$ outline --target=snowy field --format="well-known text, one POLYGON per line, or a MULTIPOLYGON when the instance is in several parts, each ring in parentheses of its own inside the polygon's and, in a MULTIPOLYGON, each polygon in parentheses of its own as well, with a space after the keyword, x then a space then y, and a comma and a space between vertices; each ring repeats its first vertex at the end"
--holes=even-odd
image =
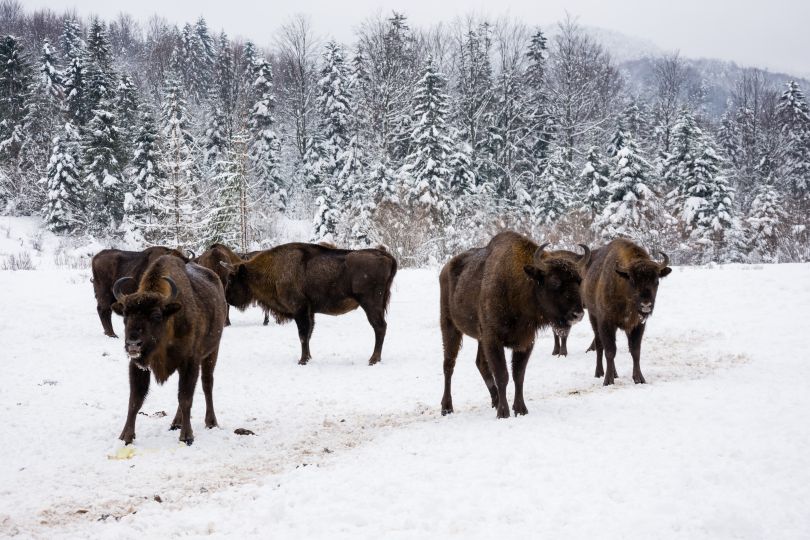
POLYGON ((204 402, 199 384, 193 410, 194 446, 184 447, 167 428, 176 407, 176 375, 163 388, 153 384, 138 422, 134 456, 116 460, 128 397, 127 364, 121 341, 102 336, 87 270, 40 265, 36 271, 0 271, 2 297, 0 325, 0 536, 55 538, 259 537, 266 538, 492 538, 496 537, 705 538, 810 538, 810 409, 808 335, 810 265, 678 268, 663 281, 642 349, 642 368, 649 384, 635 386, 629 376, 632 364, 623 341, 619 349, 617 385, 606 389, 593 377, 594 355, 583 353, 591 340, 587 322, 573 328, 567 358, 551 358, 551 334, 540 334, 525 380, 529 416, 498 421, 474 363, 475 343, 467 338, 457 364, 453 390, 456 414, 441 418, 442 361, 438 314, 438 269, 401 270, 395 279, 382 365, 367 367, 374 336, 361 311, 340 317, 318 316, 312 342, 313 361, 298 367, 299 343, 294 325, 262 327, 260 311, 232 312, 233 326, 225 330, 213 395, 221 428, 207 431, 202 424, 204 402), (239 427, 255 431, 255 437, 234 435, 239 427))

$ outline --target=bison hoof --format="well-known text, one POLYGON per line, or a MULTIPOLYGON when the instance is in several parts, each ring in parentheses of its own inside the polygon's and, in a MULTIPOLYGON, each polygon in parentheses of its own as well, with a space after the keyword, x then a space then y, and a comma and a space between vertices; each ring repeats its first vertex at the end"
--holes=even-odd
POLYGON ((119 439, 123 441, 126 445, 132 444, 132 442, 136 437, 135 432, 128 432, 125 430, 120 434, 119 439))
POLYGON ((442 416, 446 416, 449 414, 453 414, 454 412, 454 411, 452 407, 448 408, 442 408, 442 410, 441 412, 442 416))
POLYGON ((497 417, 498 419, 505 418, 509 418, 510 416, 510 412, 508 406, 499 406, 497 412, 497 417))
POLYGON ((179 423, 172 423, 169 428, 170 431, 173 431, 181 428, 181 424, 179 423))
POLYGON ((634 383, 639 384, 646 384, 646 381, 643 375, 639 374, 633 376, 634 383))
POLYGON ((558 355, 561 356, 566 356, 567 358, 567 349, 564 349, 560 351, 558 355))
POLYGON ((528 410, 525 404, 521 403, 520 404, 516 403, 514 404, 513 405, 513 409, 515 416, 523 415, 527 415, 528 414, 528 410))
POLYGON ((207 419, 205 423, 207 429, 213 429, 211 428, 219 427, 216 419, 214 419, 210 421, 208 420, 207 419))
POLYGON ((371 358, 368 363, 369 366, 371 366, 375 365, 380 362, 380 359, 378 358, 371 358))
POLYGON ((109 333, 105 333, 105 336, 113 338, 118 338, 118 336, 113 332, 109 333))
POLYGON ((554 348, 551 354, 553 355, 551 356, 557 356, 561 353, 560 352, 558 348, 554 348))
POLYGON ((609 377, 605 377, 605 379, 603 383, 603 386, 607 386, 615 384, 614 383, 614 379, 613 377, 607 378, 609 377))
POLYGON ((181 437, 180 441, 185 443, 187 446, 191 446, 192 445, 194 441, 194 437, 188 437, 184 439, 182 438, 181 437))

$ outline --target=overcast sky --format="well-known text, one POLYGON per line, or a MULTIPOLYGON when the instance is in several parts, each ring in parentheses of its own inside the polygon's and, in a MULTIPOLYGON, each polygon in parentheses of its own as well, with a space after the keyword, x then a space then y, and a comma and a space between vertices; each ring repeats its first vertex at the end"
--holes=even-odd
POLYGON ((193 21, 202 14, 214 30, 224 29, 229 35, 249 38, 261 45, 269 45, 277 28, 291 15, 301 12, 310 15, 316 32, 347 42, 351 41, 353 29, 365 18, 377 12, 404 11, 414 25, 428 25, 434 22, 452 20, 455 16, 472 12, 491 16, 510 15, 530 24, 551 24, 562 18, 566 11, 579 18, 582 24, 603 27, 650 40, 665 50, 679 50, 687 57, 712 57, 804 75, 810 74, 810 0, 503 0, 404 0, 396 1, 346 0, 292 0, 263 2, 255 0, 22 0, 25 7, 49 7, 55 10, 74 9, 81 15, 97 14, 108 20, 123 10, 143 21, 155 12, 173 22, 193 21))

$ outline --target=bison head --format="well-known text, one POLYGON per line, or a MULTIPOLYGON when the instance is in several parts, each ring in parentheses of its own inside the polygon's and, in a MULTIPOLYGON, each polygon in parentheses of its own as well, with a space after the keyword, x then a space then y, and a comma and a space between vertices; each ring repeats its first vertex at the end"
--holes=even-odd
POLYGON ((652 315, 660 279, 670 274, 672 270, 668 265, 670 260, 667 255, 662 252, 663 261, 659 263, 648 259, 640 259, 625 267, 617 266, 615 270, 621 279, 625 280, 630 287, 632 302, 643 324, 652 315))
POLYGON ((225 295, 227 303, 241 310, 245 309, 252 303, 252 297, 248 283, 247 269, 244 264, 240 263, 235 265, 225 261, 220 261, 220 265, 228 270, 227 282, 225 285, 225 295))
POLYGON ((588 262, 590 255, 590 250, 584 245, 585 254, 578 265, 559 257, 555 257, 544 251, 547 244, 542 244, 535 252, 532 265, 524 265, 524 272, 535 282, 536 299, 540 311, 545 318, 549 320, 555 334, 559 336, 567 336, 570 331, 571 326, 583 318, 584 312, 580 291, 581 279, 580 271, 588 262))
POLYGON ((112 306, 113 311, 124 317, 125 331, 125 350, 132 361, 143 369, 148 369, 148 358, 156 346, 163 338, 166 331, 166 321, 181 309, 181 304, 175 301, 178 291, 176 284, 170 277, 162 277, 169 285, 170 291, 168 295, 152 292, 136 292, 132 294, 126 294, 122 293, 122 287, 134 280, 130 277, 124 277, 115 282, 113 291, 116 301, 112 306))

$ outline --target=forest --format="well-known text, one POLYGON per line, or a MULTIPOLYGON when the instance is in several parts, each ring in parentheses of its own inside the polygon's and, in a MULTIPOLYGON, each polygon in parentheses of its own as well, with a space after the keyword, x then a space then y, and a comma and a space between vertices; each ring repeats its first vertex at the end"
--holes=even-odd
POLYGON ((144 22, 123 13, 112 21, 49 10, 28 11, 16 0, 0 3, 0 215, 39 215, 49 230, 77 242, 91 237, 109 245, 142 246, 160 244, 198 249, 220 241, 243 251, 271 246, 283 239, 284 223, 310 222, 308 239, 355 248, 383 244, 391 249, 404 267, 440 263, 466 248, 483 245, 497 230, 513 229, 561 246, 583 243, 595 246, 622 235, 654 251, 665 250, 676 264, 810 261, 810 111, 799 80, 776 80, 767 72, 753 67, 740 70, 723 108, 711 103, 712 83, 676 52, 649 59, 651 68, 641 84, 629 84, 630 72, 573 17, 564 18, 550 33, 524 21, 467 16, 416 29, 402 12, 373 15, 358 23, 352 44, 317 35, 307 15, 294 16, 266 37, 267 47, 228 35, 203 18, 177 26, 156 15, 144 22))

